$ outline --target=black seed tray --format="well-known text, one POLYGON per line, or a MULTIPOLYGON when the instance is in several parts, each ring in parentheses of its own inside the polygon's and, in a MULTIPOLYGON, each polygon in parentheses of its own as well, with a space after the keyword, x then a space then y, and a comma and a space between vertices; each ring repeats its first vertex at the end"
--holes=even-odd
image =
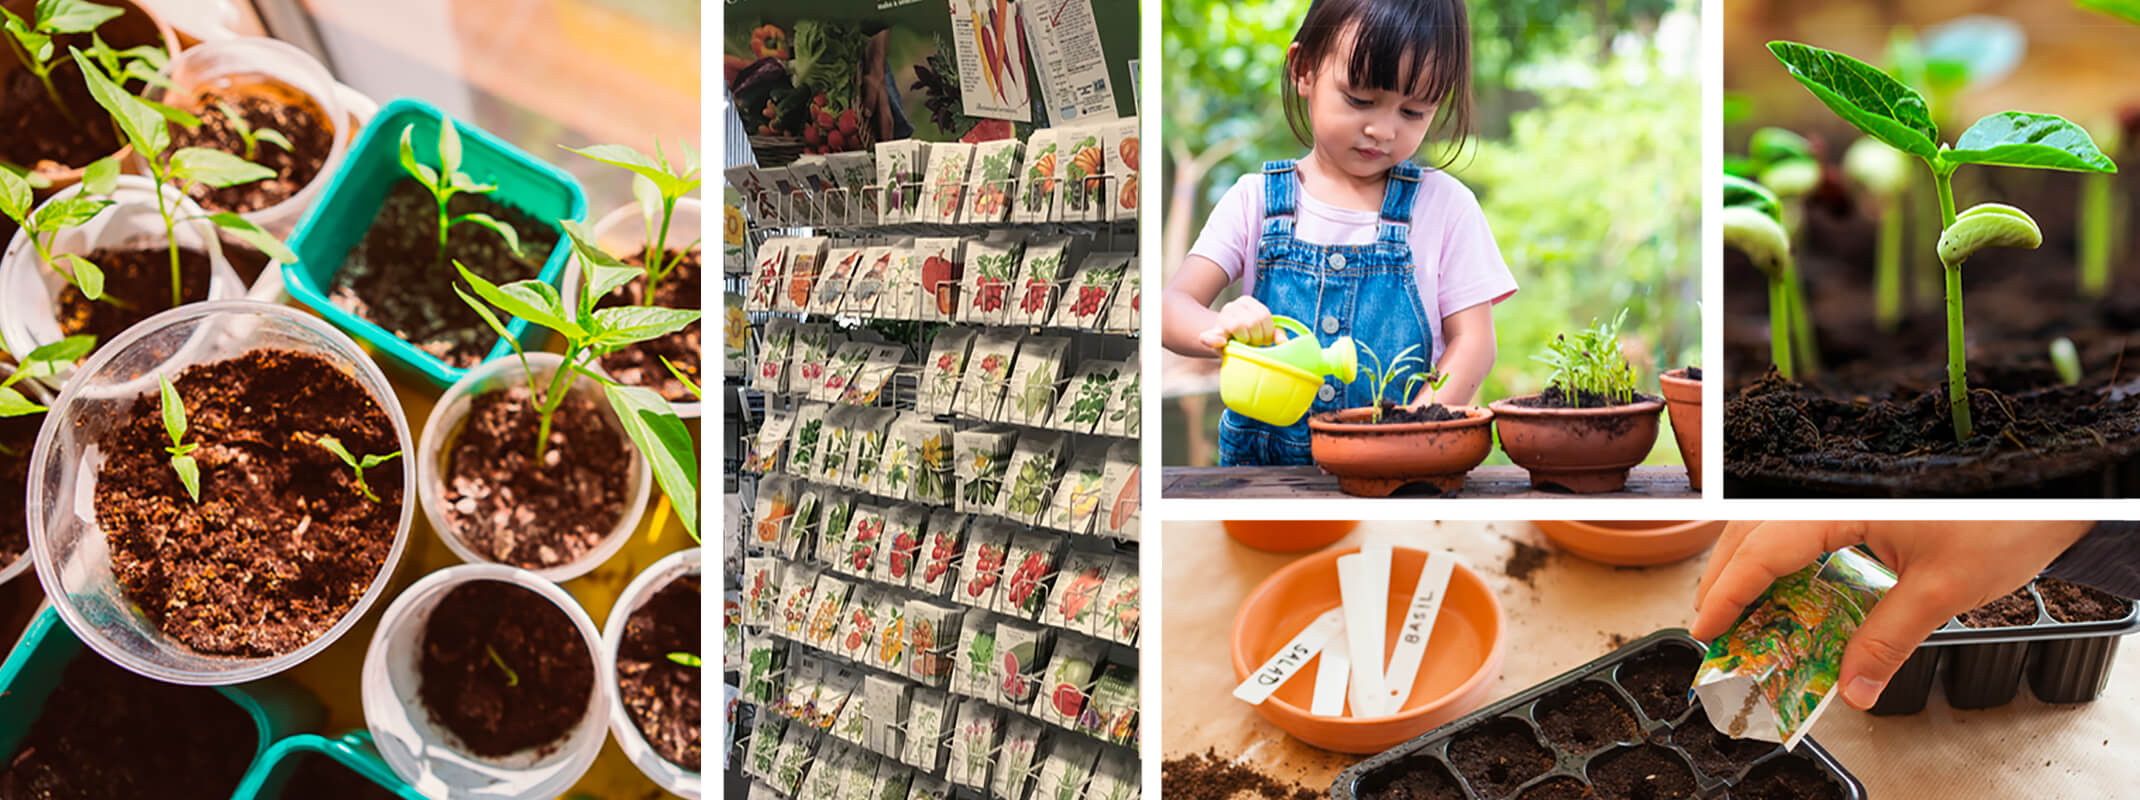
POLYGON ((1706 649, 1683 629, 1667 629, 1648 635, 1598 659, 1498 701, 1348 768, 1337 777, 1329 793, 1334 800, 1485 800, 1574 797, 1668 796, 1664 780, 1622 795, 1614 783, 1615 761, 1634 759, 1622 774, 1666 779, 1683 772, 1694 797, 1760 800, 1755 785, 1790 777, 1811 778, 1810 792, 1778 796, 1865 800, 1864 786, 1809 736, 1792 752, 1772 743, 1728 739, 1715 732, 1697 698, 1689 698, 1681 710, 1671 698, 1661 698, 1667 708, 1645 709, 1628 682, 1652 661, 1661 660, 1692 676, 1706 649), (1617 705, 1633 725, 1607 725, 1584 747, 1566 728, 1550 725, 1560 708, 1580 700, 1595 704, 1600 697, 1617 705), (1476 764, 1472 775, 1457 767, 1457 754, 1477 751, 1500 754, 1497 764, 1476 764), (1714 775, 1701 766, 1691 746, 1700 743, 1720 759, 1714 775))
POLYGON ((1953 619, 1931 634, 1893 678, 1870 713, 1881 715, 1914 714, 1924 709, 1936 676, 1944 673, 1948 704, 1955 708, 1974 709, 2002 706, 2016 697, 2024 675, 2033 693, 2046 703, 2080 703, 2093 701, 2105 687, 2120 637, 2140 630, 2140 608, 2127 599, 2127 614, 2115 620, 2061 623, 2051 617, 2035 581, 2024 588, 2036 604, 2036 620, 2028 625, 1972 629, 1953 619))

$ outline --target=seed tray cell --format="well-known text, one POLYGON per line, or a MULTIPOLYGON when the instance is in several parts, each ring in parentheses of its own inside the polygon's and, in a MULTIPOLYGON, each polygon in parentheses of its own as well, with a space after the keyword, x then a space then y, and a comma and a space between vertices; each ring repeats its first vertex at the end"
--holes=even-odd
POLYGON ((1889 683, 1870 713, 1881 715, 1914 714, 1924 709, 1935 680, 1944 679, 1948 703, 1955 708, 1973 709, 2003 706, 2017 695, 2024 678, 2036 697, 2047 703, 2079 703, 2093 701, 2105 687, 2120 637, 2140 630, 2140 606, 2124 599, 2125 613, 2117 619, 2060 623, 2050 612, 2042 590, 2047 579, 2040 578, 2021 589, 2034 604, 2033 622, 2022 625, 1971 628, 1952 618, 1927 638, 1889 683))

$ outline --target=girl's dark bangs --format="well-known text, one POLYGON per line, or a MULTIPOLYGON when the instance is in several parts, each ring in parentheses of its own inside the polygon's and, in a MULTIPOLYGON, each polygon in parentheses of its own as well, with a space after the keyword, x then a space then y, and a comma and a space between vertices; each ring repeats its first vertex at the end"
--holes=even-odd
POLYGON ((1432 102, 1447 100, 1469 69, 1466 27, 1462 19, 1440 19, 1426 9, 1410 3, 1361 3, 1353 5, 1353 18, 1339 23, 1339 28, 1358 30, 1347 66, 1347 82, 1356 88, 1391 91, 1432 102))

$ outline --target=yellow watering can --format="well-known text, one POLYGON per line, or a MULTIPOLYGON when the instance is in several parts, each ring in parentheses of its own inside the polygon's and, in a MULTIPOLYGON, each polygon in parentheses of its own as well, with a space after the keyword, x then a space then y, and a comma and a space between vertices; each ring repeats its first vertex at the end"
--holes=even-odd
POLYGON ((1351 337, 1340 337, 1329 347, 1321 348, 1307 325, 1288 317, 1272 316, 1277 328, 1297 334, 1293 338, 1261 348, 1238 341, 1227 342, 1221 349, 1221 399, 1230 410, 1269 424, 1287 427, 1298 422, 1309 410, 1326 375, 1348 384, 1356 378, 1357 352, 1351 337))

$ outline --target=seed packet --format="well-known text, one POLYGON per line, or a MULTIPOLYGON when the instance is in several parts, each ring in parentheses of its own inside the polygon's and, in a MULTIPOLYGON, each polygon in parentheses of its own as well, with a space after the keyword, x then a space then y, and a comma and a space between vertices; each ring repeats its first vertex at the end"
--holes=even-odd
POLYGON ((817 751, 821 736, 805 724, 790 724, 785 726, 779 748, 771 782, 783 795, 791 795, 801 790, 805 773, 817 751))
POLYGON ((867 722, 864 712, 865 701, 862 695, 862 673, 846 671, 847 680, 841 680, 842 685, 850 688, 845 688, 845 696, 838 711, 832 713, 833 723, 828 731, 835 739, 859 745, 865 737, 867 722))
POLYGON ((844 346, 846 339, 845 335, 835 331, 829 324, 813 323, 797 325, 788 378, 788 393, 803 394, 819 400, 820 386, 825 379, 829 363, 836 348, 844 346))
POLYGON ((909 504, 895 503, 886 506, 883 511, 885 527, 882 539, 884 544, 877 549, 868 577, 880 583, 897 587, 906 587, 916 566, 917 552, 925 535, 926 507, 909 504))
POLYGON ((885 295, 878 300, 875 314, 878 319, 911 320, 922 318, 923 294, 921 279, 921 260, 912 239, 905 239, 902 244, 894 245, 890 250, 890 260, 884 288, 885 295))
POLYGON ((1103 123, 1107 174, 1113 176, 1108 182, 1106 192, 1110 208, 1107 218, 1111 220, 1135 220, 1139 210, 1139 123, 1137 117, 1128 117, 1103 123))
POLYGON ((826 431, 826 418, 832 407, 823 403, 807 402, 802 404, 795 410, 792 424, 793 436, 788 455, 788 469, 792 474, 804 477, 814 477, 816 463, 826 431))
POLYGON ((780 583, 782 591, 779 634, 791 640, 800 641, 804 639, 810 612, 814 610, 815 590, 820 574, 815 568, 798 564, 787 564, 786 575, 780 583))
MULTIPOLYGON (((1096 765, 1091 779, 1081 800, 1139 800, 1140 795, 1138 765, 1134 759, 1113 757, 1107 753, 1103 752, 1096 765)), ((1074 798, 1036 798, 1033 800, 1077 800, 1074 798)))
POLYGON ((1053 222, 1056 199, 1059 195, 1057 162, 1058 158, 1057 132, 1053 129, 1038 129, 1030 136, 1025 147, 1025 155, 1012 221, 1023 223, 1053 222))
POLYGON ((967 612, 963 609, 919 599, 912 599, 905 602, 904 611, 908 632, 909 677, 927 686, 942 687, 947 685, 955 668, 960 624, 967 612))
POLYGON ((786 165, 796 186, 804 191, 803 198, 793 210, 797 212, 797 222, 816 224, 833 224, 847 216, 845 198, 830 191, 836 186, 831 174, 825 168, 823 155, 812 154, 802 156, 786 165))
POLYGON ((1094 737, 1118 744, 1128 745, 1136 726, 1138 707, 1138 688, 1135 668, 1120 664, 1107 664, 1089 694, 1085 709, 1080 715, 1076 729, 1094 737))
POLYGON ((724 328, 722 369, 724 377, 741 378, 751 375, 751 369, 756 360, 752 357, 750 324, 744 308, 744 296, 731 291, 723 293, 724 328))
POLYGON ((905 346, 897 344, 879 344, 867 348, 863 362, 849 381, 839 400, 843 403, 854 405, 874 405, 879 401, 882 391, 899 369, 905 356, 905 346))
POLYGON ((848 554, 847 544, 856 498, 852 493, 836 490, 826 490, 822 493, 824 510, 818 529, 819 535, 816 544, 816 553, 821 563, 835 569, 839 568, 842 561, 848 554))
POLYGON ((880 758, 875 786, 872 793, 866 800, 908 800, 914 773, 912 769, 899 763, 894 755, 880 758))
POLYGON ((965 251, 965 282, 961 295, 969 299, 959 315, 959 321, 988 325, 1003 324, 1008 310, 1010 290, 1016 281, 1025 246, 1025 239, 1018 234, 1000 235, 969 242, 965 251))
POLYGON ((977 699, 967 699, 959 704, 956 731, 952 744, 947 779, 954 784, 979 789, 986 789, 990 776, 993 756, 1000 741, 1001 711, 992 705, 977 699))
POLYGON ((1065 728, 1074 728, 1083 712, 1094 678, 1097 660, 1104 652, 1104 645, 1099 642, 1074 636, 1064 636, 1059 639, 1044 675, 1044 679, 1029 712, 1043 721, 1065 728))
POLYGON ((780 706, 782 712, 811 728, 815 729, 816 725, 810 716, 817 696, 824 687, 826 664, 816 653, 798 649, 790 657, 791 673, 787 688, 780 706))
POLYGON ((1123 277, 1109 304, 1105 320, 1099 328, 1104 331, 1122 333, 1138 333, 1141 325, 1141 272, 1136 258, 1131 258, 1123 277))
POLYGON ((761 474, 779 470, 783 462, 782 457, 786 450, 788 433, 792 429, 795 417, 794 413, 781 409, 767 411, 751 451, 746 454, 743 466, 744 471, 761 474))
POLYGON ((898 413, 891 425, 881 451, 880 468, 872 477, 866 489, 880 496, 894 500, 907 500, 912 488, 919 432, 926 421, 921 416, 910 411, 898 413))
POLYGON ((1011 368, 1017 352, 1020 335, 1012 330, 988 330, 979 334, 972 346, 960 384, 952 413, 971 419, 986 420, 995 419, 1010 377, 1011 368))
POLYGON ((859 502, 852 513, 847 536, 846 551, 839 568, 842 572, 866 579, 871 576, 878 549, 884 545, 883 536, 886 524, 883 509, 878 506, 859 502))
POLYGON ((829 359, 825 367, 823 380, 811 389, 808 396, 810 400, 829 402, 840 401, 848 385, 867 360, 873 348, 870 342, 855 340, 841 344, 829 359))
POLYGON ((1101 746, 1098 742, 1080 737, 1062 737, 1055 741, 1042 768, 1039 779, 1034 788, 1033 800, 1077 800, 1081 797, 1090 778, 1101 746))
POLYGON ((937 143, 929 143, 928 190, 920 221, 946 224, 959 222, 961 209, 965 198, 965 188, 975 147, 966 143, 937 143))
POLYGON ((859 408, 854 413, 854 432, 848 470, 840 483, 866 492, 872 488, 872 482, 881 470, 883 449, 892 422, 899 414, 898 410, 887 408, 859 408))
POLYGON ((781 568, 780 560, 769 556, 749 556, 744 559, 742 608, 743 621, 747 626, 762 627, 777 619, 779 588, 778 578, 781 568))
POLYGON ((745 201, 743 207, 753 223, 768 228, 778 223, 777 213, 778 209, 771 182, 755 167, 749 166, 726 167, 723 171, 729 185, 734 187, 745 201))
POLYGON ((1007 385, 1004 400, 1000 403, 997 419, 1019 425, 1042 426, 1048 422, 1057 403, 1059 387, 1063 379, 1063 359, 1069 345, 1068 338, 1051 336, 1032 336, 1021 340, 1015 359, 1015 368, 1007 385))
POLYGON ((924 421, 916 424, 913 430, 916 443, 913 457, 913 489, 910 496, 914 501, 937 505, 950 505, 956 496, 956 480, 954 471, 953 432, 950 424, 924 421))
POLYGON ((797 491, 791 478, 785 475, 771 475, 759 482, 753 510, 749 539, 750 549, 768 553, 775 551, 779 545, 780 535, 794 513, 797 491))
MULTIPOLYGON (((835 666, 828 661, 825 671, 825 679, 812 706, 811 717, 821 729, 830 732, 843 730, 847 716, 859 716, 859 708, 850 711, 850 705, 859 702, 858 696, 861 683, 861 674, 854 669, 835 666)), ((854 732, 855 740, 859 740, 859 724, 854 732)))
POLYGON ((749 291, 746 297, 746 308, 753 311, 769 311, 774 310, 783 285, 782 281, 795 241, 792 237, 770 237, 758 245, 750 277, 749 291))
POLYGON ((1071 261, 1074 240, 1068 236, 1037 236, 1028 242, 1018 271, 1019 279, 1012 303, 1003 320, 1006 325, 1038 326, 1047 324, 1061 285, 1068 272, 1064 266, 1071 261))
POLYGON ((1054 576, 1061 537, 1039 532, 1022 532, 1013 537, 1004 569, 1004 576, 994 606, 997 612, 1028 620, 1038 620, 1049 595, 1049 586, 1054 576))
POLYGON ((1094 635, 1125 645, 1134 645, 1140 628, 1140 582, 1135 559, 1118 556, 1101 593, 1101 605, 1094 629, 1094 635))
POLYGON ((1106 160, 1103 150, 1104 131, 1100 125, 1084 125, 1059 129, 1058 137, 1062 144, 1058 169, 1063 192, 1056 219, 1063 221, 1101 221, 1107 218, 1107 180, 1101 176, 1105 175, 1106 160))
POLYGON ((967 205, 962 221, 972 224, 994 224, 1008 221, 1012 206, 1012 196, 1017 187, 1018 173, 1024 150, 1024 143, 1016 139, 1003 139, 976 144, 968 182, 967 205))
POLYGON ((780 687, 775 676, 785 664, 785 649, 779 646, 771 637, 755 633, 747 633, 745 639, 745 673, 742 692, 746 700, 761 706, 771 706, 780 696, 780 687))
POLYGON ((869 189, 876 179, 873 155, 867 150, 825 154, 825 170, 836 183, 843 198, 847 216, 833 219, 835 224, 858 225, 873 225, 878 223, 880 197, 869 189))
POLYGON ((897 756, 903 748, 902 733, 897 726, 900 720, 906 719, 909 698, 913 687, 909 683, 890 676, 871 674, 864 679, 864 693, 863 714, 866 719, 863 745, 873 752, 897 756))
POLYGON ((809 624, 803 642, 821 651, 835 652, 844 608, 854 585, 829 573, 819 577, 809 624))
POLYGON ((1009 708, 1025 710, 1039 693, 1044 667, 1052 650, 1054 637, 1052 629, 1041 628, 1006 620, 997 621, 995 638, 996 656, 995 679, 999 682, 997 702, 1009 708))
POLYGON ((1066 437, 1059 433, 1034 431, 1020 437, 1008 466, 1009 484, 995 513, 1025 525, 1035 525, 1048 508, 1050 496, 1058 482, 1057 469, 1063 455, 1066 437))
POLYGON ((836 246, 829 248, 825 261, 826 267, 816 283, 806 309, 812 313, 831 315, 839 313, 844 306, 847 294, 856 276, 861 272, 863 260, 867 253, 867 248, 836 246))
POLYGON ((1104 488, 1105 451, 1091 448, 1082 448, 1073 460, 1055 491, 1044 524, 1048 527, 1076 534, 1091 534, 1094 519, 1102 501, 1104 488))
POLYGON ((926 773, 935 773, 942 770, 945 751, 942 745, 951 709, 951 698, 943 691, 925 688, 916 690, 909 703, 901 761, 926 773))
POLYGON ((910 790, 908 800, 953 800, 953 789, 947 781, 940 777, 918 773, 910 790))
POLYGON ((1123 253, 1095 253, 1086 257, 1063 292, 1050 325, 1056 327, 1090 330, 1098 328, 1109 299, 1129 268, 1131 255, 1123 253))
POLYGON ((1097 613, 1100 597, 1112 560, 1111 555, 1087 551, 1073 551, 1065 558, 1064 565, 1056 581, 1055 588, 1040 618, 1043 624, 1091 634, 1094 629, 1094 621, 1101 615, 1097 613))
POLYGON ((1002 578, 1002 569, 1008 558, 1010 531, 994 521, 983 521, 975 524, 969 533, 959 573, 958 587, 953 594, 953 601, 985 609, 994 609, 996 589, 1002 578))
POLYGON ((872 246, 864 249, 863 257, 840 309, 842 314, 865 316, 878 316, 881 302, 885 296, 892 270, 895 248, 887 246, 872 246))
POLYGON ((905 602, 893 595, 887 595, 884 603, 879 606, 877 619, 878 627, 877 637, 868 654, 868 663, 880 669, 897 674, 905 674, 910 656, 907 629, 909 624, 905 602))
POLYGON ((999 800, 1023 800, 1024 792, 1035 772, 1036 758, 1044 728, 1040 723, 1029 718, 1011 715, 1006 726, 1002 745, 999 751, 991 784, 992 795, 999 800))
POLYGON ((880 141, 876 145, 877 182, 881 191, 880 220, 883 224, 902 224, 921 220, 917 213, 921 202, 929 150, 926 143, 910 139, 891 141, 880 141))
POLYGON ((1001 501, 1008 465, 1018 437, 1014 431, 998 428, 979 428, 954 432, 953 439, 956 451, 955 469, 959 487, 957 509, 967 513, 995 513, 1001 501))
POLYGON ((1854 549, 1842 549, 1773 582, 1720 637, 1713 640, 1694 679, 1694 689, 1716 730, 1731 737, 1781 743, 1793 750, 1836 696, 1844 647, 1874 607, 1895 584, 1895 574, 1885 566, 1854 549))
POLYGON ((916 239, 914 254, 918 270, 919 295, 916 299, 917 309, 916 319, 927 321, 952 321, 960 310, 959 301, 965 266, 967 239, 952 237, 925 237, 916 239))
POLYGON ((925 526, 926 540, 920 552, 921 563, 908 585, 929 597, 942 597, 948 595, 954 586, 960 585, 959 554, 962 550, 968 516, 946 508, 932 510, 925 526))
POLYGON ((769 184, 775 199, 776 210, 774 216, 778 226, 792 226, 806 223, 808 202, 806 184, 796 178, 794 171, 786 166, 770 168, 762 167, 758 171, 769 184))
POLYGON ((824 489, 796 481, 799 490, 795 511, 790 522, 782 531, 780 550, 783 558, 793 560, 809 557, 818 538, 823 515, 824 489))
POLYGON ((787 390, 787 369, 795 343, 796 326, 794 320, 782 318, 769 321, 765 326, 750 384, 753 389, 769 394, 784 394, 787 390))
POLYGON ((1117 386, 1114 397, 1098 430, 1102 434, 1135 438, 1141 436, 1141 366, 1137 356, 1133 355, 1125 363, 1122 381, 1117 386))
MULTIPOLYGON (((874 800, 881 788, 878 782, 880 755, 861 746, 857 740, 856 752, 848 766, 846 775, 842 782, 839 794, 835 800, 874 800)), ((859 698, 849 706, 859 708, 862 704, 859 698)), ((858 734, 857 739, 862 738, 864 734, 858 734)))
POLYGON ((821 746, 798 800, 840 800, 840 790, 849 773, 855 754, 854 750, 828 735, 820 739, 821 746))
POLYGON ((776 714, 760 713, 755 720, 751 740, 746 751, 744 770, 745 774, 770 781, 776 773, 781 740, 787 728, 788 719, 776 714))
POLYGON ((822 272, 830 242, 822 237, 795 239, 789 252, 783 277, 783 289, 775 304, 775 311, 800 313, 809 309, 812 293, 822 272))
POLYGON ((977 610, 966 612, 962 619, 955 654, 955 664, 949 690, 955 694, 992 701, 998 695, 1000 682, 995 678, 997 668, 995 616, 977 610))
POLYGON ((951 414, 953 402, 958 396, 959 381, 967 360, 967 353, 977 333, 972 329, 947 326, 940 330, 931 344, 927 361, 924 368, 916 404, 917 410, 924 414, 951 414))

